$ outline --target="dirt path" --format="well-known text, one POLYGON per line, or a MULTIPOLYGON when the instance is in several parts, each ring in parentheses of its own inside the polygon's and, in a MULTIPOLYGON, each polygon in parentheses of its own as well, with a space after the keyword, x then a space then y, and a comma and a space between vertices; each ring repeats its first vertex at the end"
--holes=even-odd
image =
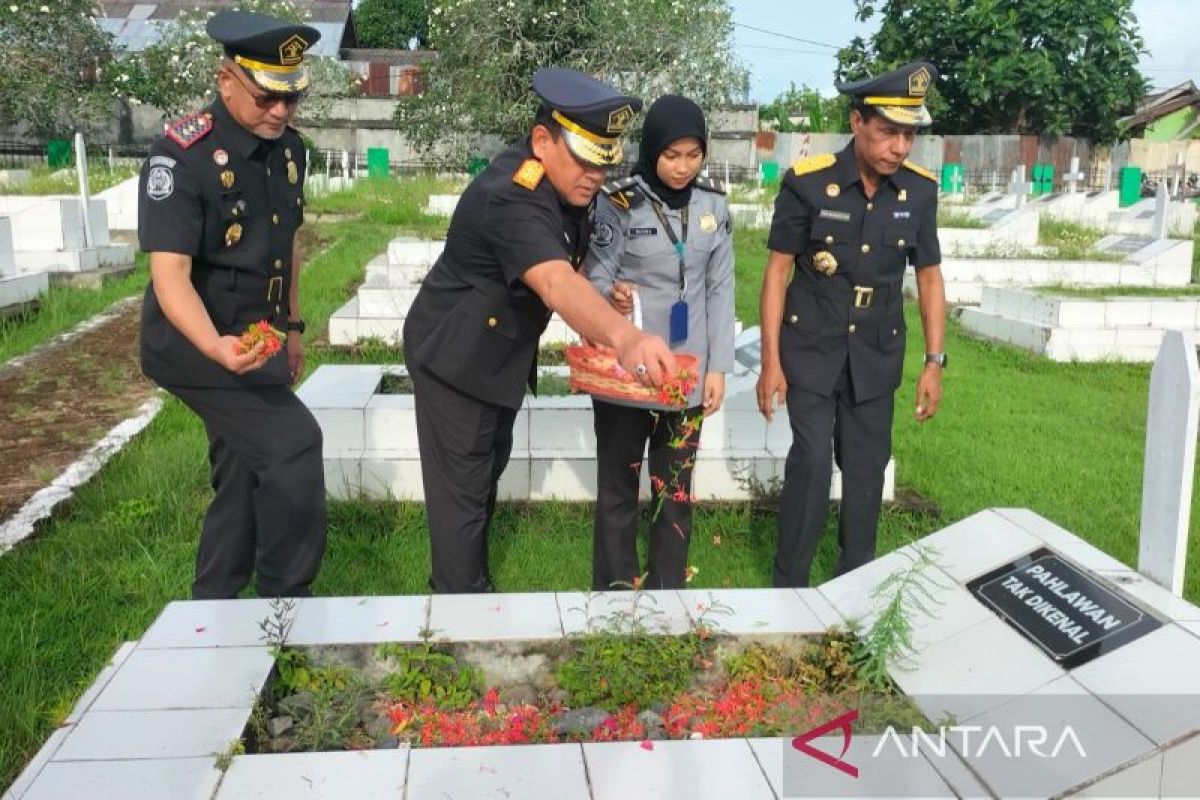
POLYGON ((65 467, 75 461, 116 424, 130 415, 155 392, 153 385, 141 375, 136 347, 140 312, 140 297, 115 304, 112 318, 64 341, 53 341, 8 364, 0 365, 0 480, 0 522, 10 516, 33 494, 50 483, 65 467))

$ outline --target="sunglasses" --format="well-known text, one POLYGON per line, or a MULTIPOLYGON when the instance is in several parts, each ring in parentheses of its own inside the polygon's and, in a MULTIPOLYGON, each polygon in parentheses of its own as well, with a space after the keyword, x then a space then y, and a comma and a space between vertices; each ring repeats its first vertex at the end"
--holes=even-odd
POLYGON ((307 92, 270 93, 259 93, 255 91, 247 78, 240 74, 240 69, 229 70, 236 75, 259 109, 264 110, 272 108, 282 101, 289 108, 295 107, 300 101, 306 97, 307 92))

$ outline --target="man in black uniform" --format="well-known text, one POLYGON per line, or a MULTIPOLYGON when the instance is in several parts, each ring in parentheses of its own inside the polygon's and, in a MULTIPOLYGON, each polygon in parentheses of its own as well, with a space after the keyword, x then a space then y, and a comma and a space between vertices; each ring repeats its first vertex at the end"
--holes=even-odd
POLYGON ((808 586, 811 564, 829 506, 831 450, 843 475, 837 575, 873 560, 885 469, 890 456, 895 391, 901 381, 905 344, 902 283, 907 263, 914 266, 926 346, 925 365, 917 383, 916 420, 924 422, 936 414, 941 394, 941 373, 947 364, 943 346, 945 302, 936 225, 937 187, 933 174, 907 161, 917 128, 932 123, 923 98, 937 76, 933 65, 919 61, 878 77, 837 86, 852 98, 852 140, 839 154, 824 154, 797 161, 785 176, 775 205, 761 299, 762 367, 756 395, 761 412, 770 420, 777 401, 786 400, 793 440, 785 467, 773 577, 775 587, 808 586))
POLYGON ((139 207, 139 242, 150 255, 151 282, 144 299, 141 338, 142 371, 200 415, 208 434, 214 496, 203 523, 192 595, 195 600, 236 597, 255 570, 257 591, 263 596, 307 596, 323 555, 326 523, 321 434, 317 422, 289 388, 303 371, 304 356, 298 292, 300 258, 294 238, 304 218, 305 151, 299 134, 288 125, 310 82, 303 54, 321 35, 313 28, 247 12, 220 12, 208 21, 207 32, 226 49, 219 73, 219 95, 211 106, 170 125, 141 169, 139 207), (250 323, 262 320, 287 331, 286 347, 268 359, 261 344, 241 353, 238 336, 250 323))
POLYGON ((621 162, 619 136, 642 103, 574 70, 547 68, 534 74, 533 90, 543 102, 528 138, 499 155, 465 190, 451 220, 444 252, 426 277, 406 319, 403 336, 407 364, 413 380, 423 480, 432 551, 431 588, 440 593, 491 591, 486 534, 494 511, 498 481, 511 453, 513 423, 527 386, 535 388, 537 343, 554 310, 588 341, 615 348, 620 363, 646 385, 657 385, 676 368, 669 350, 661 338, 645 335, 614 310, 577 271, 589 248, 591 204, 605 179, 605 167, 621 162))

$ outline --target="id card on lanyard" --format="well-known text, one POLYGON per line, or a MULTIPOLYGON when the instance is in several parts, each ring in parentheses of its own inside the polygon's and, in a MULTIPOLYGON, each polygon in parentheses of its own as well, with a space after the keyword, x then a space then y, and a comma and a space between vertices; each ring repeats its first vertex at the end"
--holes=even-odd
POLYGON ((686 287, 686 276, 685 272, 686 262, 685 254, 688 231, 688 205, 681 208, 681 236, 677 237, 663 211, 660 202, 652 201, 653 209, 665 231, 677 254, 679 269, 678 298, 671 308, 669 318, 669 342, 673 344, 684 341, 688 338, 688 305, 685 299, 686 287))

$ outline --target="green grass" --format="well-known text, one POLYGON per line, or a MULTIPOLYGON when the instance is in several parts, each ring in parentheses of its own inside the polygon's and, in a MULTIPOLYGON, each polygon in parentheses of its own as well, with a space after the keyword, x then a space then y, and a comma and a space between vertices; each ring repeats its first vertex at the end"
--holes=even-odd
POLYGON ((1192 280, 1193 283, 1200 283, 1200 220, 1198 220, 1194 227, 1193 237, 1194 247, 1193 251, 1192 280))
POLYGON ((1096 252, 1093 245, 1105 235, 1103 232, 1073 223, 1041 217, 1039 229, 1039 244, 1055 248, 1057 254, 1051 257, 1063 260, 1108 260, 1119 261, 1124 259, 1123 255, 1116 253, 1096 252))
MULTIPOLYGON (((139 638, 166 602, 188 596, 199 524, 209 496, 205 440, 199 420, 171 398, 158 418, 29 540, 0 559, 0 786, 9 783, 68 711, 122 641, 139 638)), ((940 506, 941 520, 889 508, 882 517, 878 548, 882 553, 987 507, 1030 507, 1131 565, 1136 560, 1148 366, 1119 364, 1057 364, 1015 349, 969 339, 952 323, 946 344, 954 359, 945 377, 945 403, 937 418, 921 426, 912 419, 913 387, 923 347, 915 306, 907 309, 910 334, 905 379, 897 398, 894 448, 901 482, 940 506)), ((330 510, 329 549, 314 591, 322 595, 424 593, 428 567, 428 540, 421 506, 395 503, 333 503, 330 510)), ((328 315, 351 295, 366 262, 401 232, 441 233, 446 223, 417 213, 425 198, 400 186, 359 185, 348 197, 333 195, 323 207, 363 210, 379 195, 390 200, 361 219, 320 225, 330 245, 312 255, 302 290, 311 343, 323 335, 328 315)), ((585 504, 503 505, 493 526, 492 561, 496 582, 503 591, 583 589, 590 585, 591 507, 585 504)), ((698 508, 690 562, 699 568, 697 587, 769 586, 775 516, 741 505, 698 508)), ((737 313, 747 326, 756 322, 759 281, 766 258, 766 231, 737 231, 737 313)), ((369 347, 351 355, 311 346, 310 369, 335 360, 367 363, 398 351, 369 347)), ((814 581, 829 578, 836 548, 831 517, 814 566, 814 581)), ((1200 601, 1200 540, 1193 538, 1185 596, 1200 601)))
POLYGON ((121 279, 107 283, 99 290, 66 286, 53 286, 41 297, 37 308, 9 317, 0 319, 0 363, 23 353, 52 337, 66 331, 110 306, 115 301, 141 292, 146 288, 148 277, 148 260, 144 253, 137 252, 135 258, 135 270, 121 279))
MULTIPOLYGON (((31 168, 30 182, 24 186, 12 185, 0 182, 0 195, 46 195, 61 194, 76 195, 78 191, 78 180, 74 166, 52 172, 47 166, 36 166, 31 168)), ((133 166, 118 166, 110 170, 102 157, 92 160, 88 175, 89 190, 92 195, 103 191, 138 174, 138 168, 133 166)))
POLYGON ((981 229, 988 227, 988 223, 978 218, 972 217, 969 213, 939 206, 937 217, 938 228, 981 229))

